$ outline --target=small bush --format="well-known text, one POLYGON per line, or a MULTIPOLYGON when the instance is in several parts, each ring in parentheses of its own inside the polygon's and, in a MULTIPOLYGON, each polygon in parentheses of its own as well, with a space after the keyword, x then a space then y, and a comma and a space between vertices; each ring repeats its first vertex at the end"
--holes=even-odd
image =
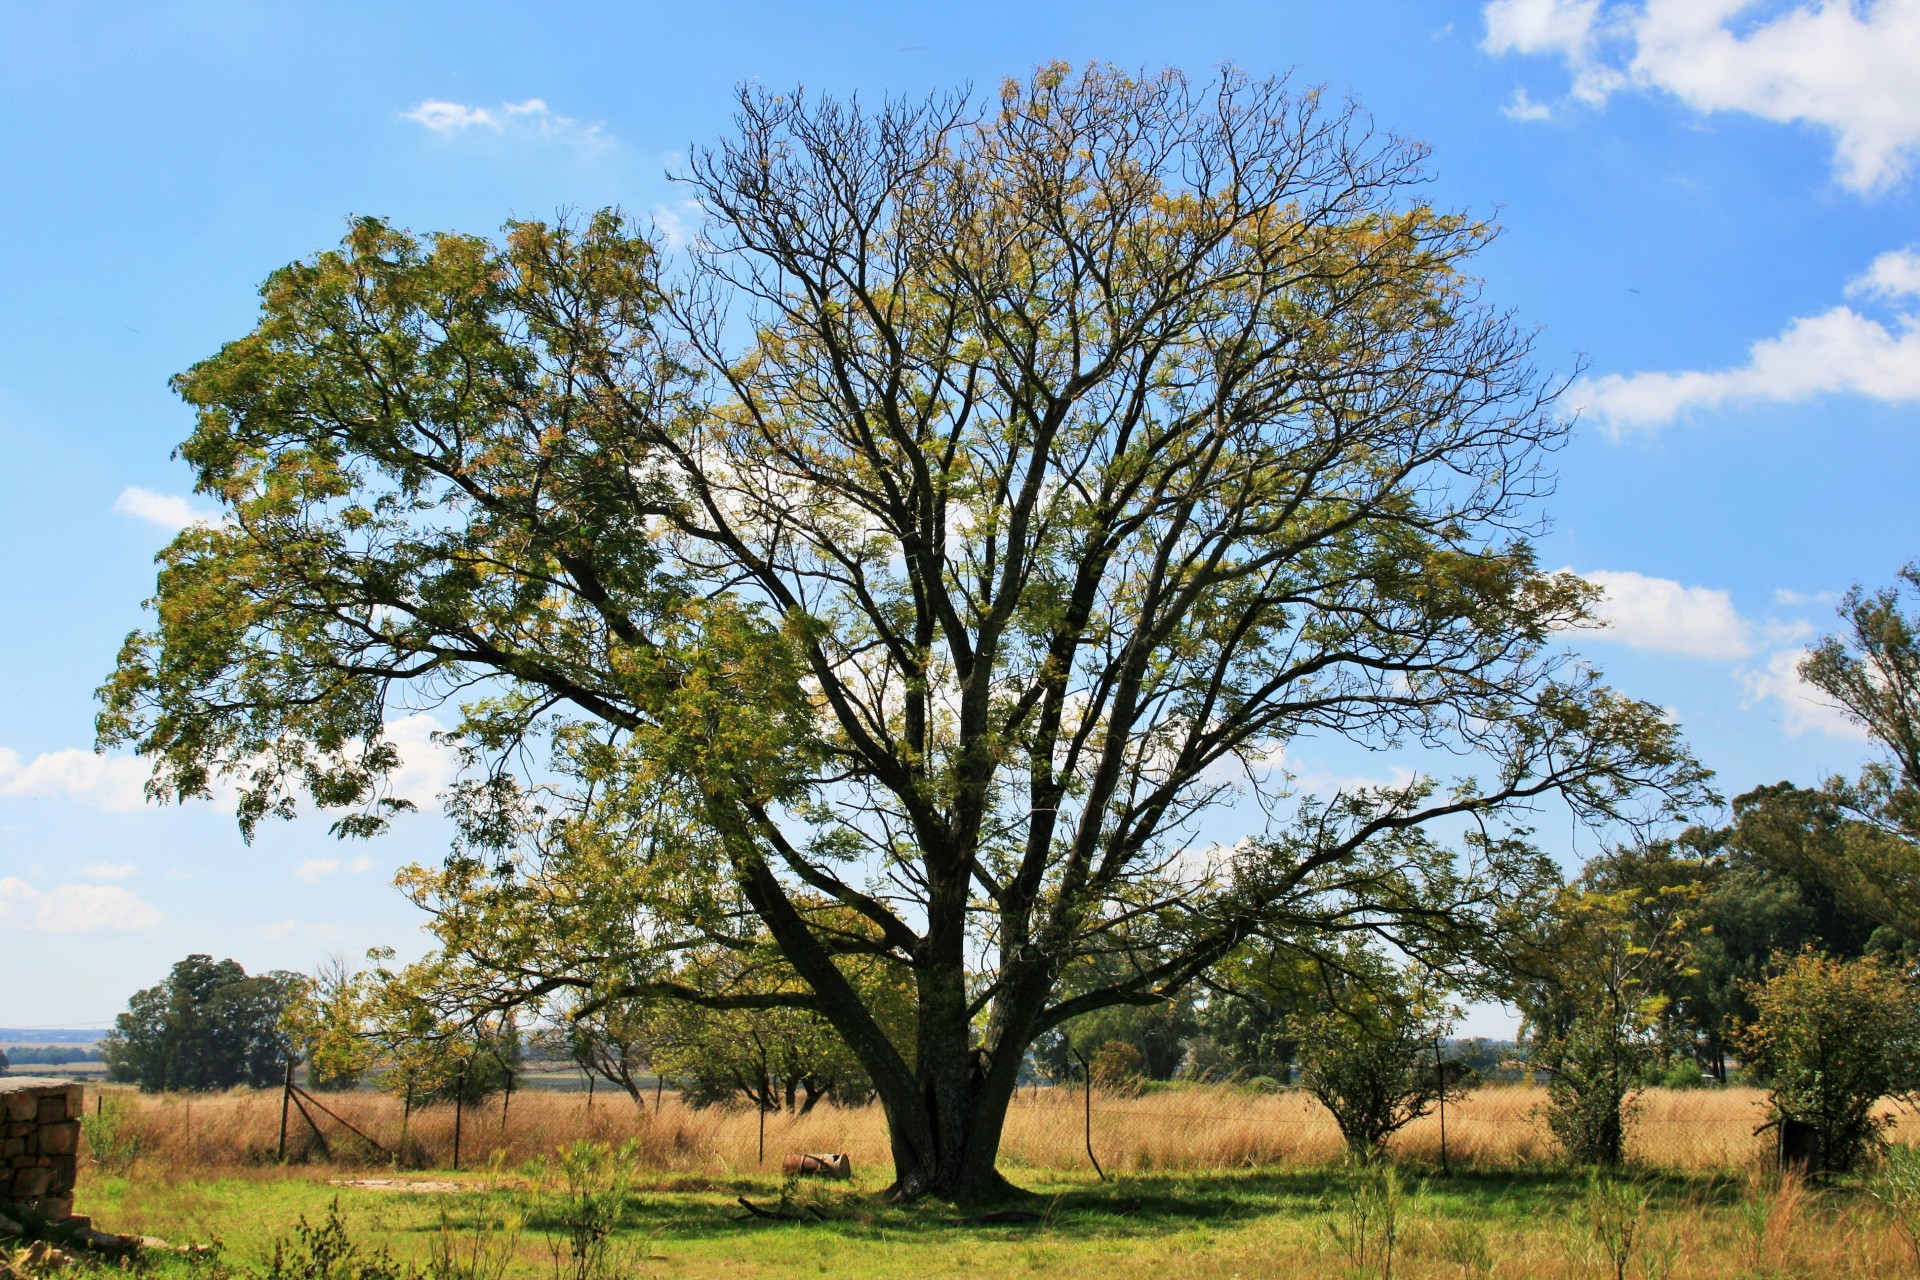
POLYGON ((615 1150, 599 1143, 577 1140, 560 1149, 555 1158, 545 1163, 541 1188, 536 1198, 536 1212, 558 1230, 549 1230, 548 1243, 555 1280, 608 1280, 624 1273, 611 1239, 626 1209, 638 1153, 632 1140, 615 1150))
POLYGON ((1698 1065, 1689 1059, 1674 1062, 1659 1078, 1658 1082, 1661 1087, 1676 1090, 1698 1089, 1704 1087, 1705 1082, 1703 1074, 1698 1065))
POLYGON ((103 1093, 98 1096, 95 1113, 83 1115, 81 1121, 82 1134, 89 1154, 97 1165, 109 1172, 124 1173, 141 1154, 141 1140, 133 1125, 132 1109, 124 1099, 113 1093, 103 1093))
POLYGON ((385 1247, 367 1253, 350 1237, 337 1198, 330 1202, 326 1217, 318 1226, 310 1225, 302 1214, 291 1236, 277 1237, 260 1276, 262 1280, 419 1280, 417 1272, 396 1262, 385 1247))

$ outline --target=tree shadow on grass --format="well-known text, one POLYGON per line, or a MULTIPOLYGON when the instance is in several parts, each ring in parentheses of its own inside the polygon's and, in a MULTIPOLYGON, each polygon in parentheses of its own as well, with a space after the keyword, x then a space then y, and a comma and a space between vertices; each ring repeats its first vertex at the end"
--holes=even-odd
MULTIPOLYGON (((956 1205, 931 1199, 898 1206, 876 1192, 851 1192, 807 1183, 795 1203, 815 1205, 822 1217, 791 1223, 751 1217, 724 1191, 638 1195, 622 1228, 664 1239, 701 1239, 775 1231, 823 1232, 848 1240, 873 1240, 905 1234, 927 1239, 1055 1234, 1080 1239, 1135 1238, 1279 1215, 1315 1221, 1350 1194, 1357 1175, 1341 1169, 1272 1172, 1122 1175, 1107 1183, 1038 1183, 1025 1196, 1002 1205, 956 1205), (995 1207, 1035 1214, 1033 1221, 1011 1221, 994 1217, 995 1207)), ((1403 1191, 1423 1211, 1444 1217, 1521 1223, 1563 1217, 1583 1201, 1587 1175, 1574 1169, 1492 1173, 1462 1172, 1449 1177, 1418 1169, 1401 1171, 1403 1191)), ((1639 1173, 1623 1173, 1643 1187, 1655 1211, 1707 1204, 1731 1205, 1743 1196, 1745 1183, 1736 1176, 1639 1173)), ((778 1202, 779 1186, 769 1181, 736 1192, 765 1205, 778 1202)))

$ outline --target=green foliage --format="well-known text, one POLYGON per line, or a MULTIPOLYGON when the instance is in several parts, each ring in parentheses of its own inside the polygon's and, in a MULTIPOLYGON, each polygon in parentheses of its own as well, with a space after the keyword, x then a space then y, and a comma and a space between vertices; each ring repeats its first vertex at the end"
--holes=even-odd
POLYGON ((88 1152, 93 1160, 101 1169, 110 1173, 125 1173, 142 1152, 142 1145, 132 1121, 132 1109, 125 1099, 117 1093, 103 1091, 96 1095, 96 1108, 81 1115, 81 1128, 88 1152))
POLYGON ((1848 717, 1865 728, 1886 757, 1867 766, 1855 781, 1832 778, 1815 791, 1781 786, 1754 794, 1771 802, 1752 805, 1738 820, 1742 838, 1770 860, 1830 889, 1849 909, 1888 927, 1906 942, 1920 942, 1920 796, 1920 611, 1920 560, 1901 569, 1897 586, 1870 593, 1857 586, 1844 598, 1839 611, 1845 633, 1825 638, 1801 665, 1801 678, 1836 702, 1848 717))
POLYGON ((259 1275, 260 1280, 418 1280, 416 1271, 395 1261, 386 1246, 369 1252, 351 1238, 337 1198, 330 1202, 325 1218, 317 1225, 310 1225, 302 1214, 290 1236, 277 1237, 259 1275))
POLYGON ((1844 961, 1805 951, 1787 962, 1775 976, 1749 990, 1757 1016, 1739 1030, 1738 1039, 1754 1077, 1767 1086, 1774 1116, 1811 1125, 1818 1134, 1823 1169, 1842 1173, 1882 1148, 1889 1119, 1878 1111, 1885 1098, 1911 1098, 1920 1087, 1920 996, 1911 980, 1872 957, 1844 961))
POLYGON ((1065 1028, 1072 1048, 1092 1059, 1109 1043, 1123 1043, 1133 1048, 1139 1064, 1134 1076, 1157 1080, 1170 1079, 1180 1071, 1188 1042, 1197 1032, 1196 1009, 1191 995, 1184 992, 1174 998, 1143 1005, 1117 1005, 1093 1011, 1068 1023, 1065 1028))
POLYGON ((1674 1061, 1658 1079, 1660 1087, 1672 1090, 1688 1090, 1701 1088, 1705 1083, 1700 1067, 1690 1057, 1674 1061))
POLYGON ((300 975, 278 971, 251 977, 232 959, 216 962, 208 955, 194 954, 175 964, 165 982, 136 993, 101 1044, 109 1081, 137 1083, 142 1091, 225 1089, 241 1083, 263 1088, 278 1084, 294 1047, 280 1025, 305 982, 300 975))

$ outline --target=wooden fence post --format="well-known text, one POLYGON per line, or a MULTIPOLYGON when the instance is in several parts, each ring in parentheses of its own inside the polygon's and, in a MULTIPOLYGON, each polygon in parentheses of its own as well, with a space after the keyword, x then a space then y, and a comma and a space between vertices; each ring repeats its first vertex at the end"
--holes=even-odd
POLYGON ((1082 1065, 1084 1085, 1084 1128, 1085 1148, 1093 1167, 1102 1182, 1107 1180, 1094 1152, 1091 1136, 1091 1090, 1092 1084, 1090 1066, 1087 1058, 1076 1049, 1074 1053, 1082 1065))

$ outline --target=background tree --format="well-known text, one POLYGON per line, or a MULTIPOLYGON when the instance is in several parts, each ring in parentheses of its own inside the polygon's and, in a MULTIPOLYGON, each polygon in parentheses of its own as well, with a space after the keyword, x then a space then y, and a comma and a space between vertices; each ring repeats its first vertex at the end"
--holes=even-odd
POLYGON ((1885 758, 1868 765, 1855 782, 1835 777, 1815 791, 1781 786, 1755 793, 1737 821, 1741 840, 1775 864, 1828 886, 1853 911, 1885 925, 1905 939, 1920 939, 1920 619, 1907 610, 1920 605, 1920 560, 1901 569, 1897 586, 1869 593, 1856 585, 1839 608, 1846 632, 1825 638, 1799 667, 1803 680, 1829 697, 1885 751, 1885 758))
POLYGON ((1771 972, 1774 956, 1810 948, 1838 958, 1873 953, 1891 958, 1903 955, 1910 944, 1897 932, 1854 910, 1815 869, 1821 860, 1841 854, 1832 846, 1817 857, 1807 855, 1808 846, 1836 841, 1832 809, 1817 792, 1782 784, 1759 788, 1735 798, 1731 822, 1719 829, 1692 828, 1682 839, 1699 852, 1700 895, 1692 908, 1684 942, 1687 958, 1684 969, 1675 971, 1668 1014, 1685 1030, 1698 1061, 1724 1084, 1733 1027, 1755 1016, 1747 991, 1771 972))
POLYGON ((654 1053, 644 1006, 637 1002, 612 1002, 592 1009, 584 1006, 571 992, 548 1010, 549 1024, 541 1042, 585 1071, 622 1087, 636 1106, 643 1105, 642 1080, 655 1070, 654 1053))
MULTIPOLYGON (((683 1097, 696 1106, 744 1101, 762 1110, 806 1114, 822 1101, 859 1103, 872 1097, 872 1087, 861 1065, 832 1025, 809 1008, 798 1007, 707 1009, 681 1002, 659 1001, 647 1014, 648 1035, 662 1068, 680 1082, 683 1097)), ((713 993, 765 990, 772 984, 798 985, 774 948, 764 943, 757 955, 718 951, 680 969, 675 976, 689 986, 713 993)), ((910 1043, 911 997, 899 983, 883 990, 889 966, 856 961, 849 964, 849 976, 896 1043, 910 1043)))
POLYGON ((358 221, 342 248, 273 274, 257 328, 175 381, 199 417, 181 453, 228 518, 184 531, 164 554, 152 630, 131 636, 104 694, 100 742, 133 744, 155 764, 154 795, 205 795, 218 774, 237 780, 244 830, 311 795, 348 835, 374 833, 393 810, 388 712, 455 699, 472 768, 455 800, 464 842, 429 898, 446 905, 484 869, 497 893, 440 917, 450 954, 498 966, 492 995, 521 1006, 564 986, 733 1007, 811 1007, 838 1029, 886 1108, 899 1193, 990 1191, 1006 1107, 1032 1039, 1100 1007, 1163 1002, 1252 935, 1332 947, 1340 930, 1373 930, 1415 954, 1471 954, 1508 904, 1551 874, 1526 835, 1534 807, 1551 799, 1589 822, 1642 817, 1695 800, 1702 778, 1658 709, 1617 696, 1546 641, 1587 618, 1593 593, 1572 576, 1540 573, 1528 539, 1563 430, 1523 329, 1483 302, 1466 268, 1492 229, 1428 204, 1420 147, 1375 135, 1359 112, 1227 71, 1214 83, 1048 67, 983 104, 961 95, 870 107, 746 89, 732 136, 691 156, 687 182, 710 218, 676 281, 646 239, 610 213, 577 227, 513 223, 503 245, 358 221), (1201 818, 1298 735, 1439 749, 1459 776, 1300 800, 1205 865, 1185 856, 1201 818), (738 898, 774 938, 799 987, 717 996, 672 980, 680 947, 739 943, 738 898), (838 965, 853 953, 902 967, 914 987, 913 1044, 895 1043, 838 965), (1112 979, 1067 993, 1061 976, 1097 956, 1112 979), (798 900, 826 896, 869 926, 855 934, 798 900), (551 773, 517 771, 544 737, 558 753, 551 773), (548 858, 587 876, 559 885, 548 858))
POLYGON ((165 982, 136 993, 101 1044, 110 1081, 136 1083, 143 1092, 224 1089, 241 1083, 263 1088, 279 1084, 296 1046, 282 1028, 282 1018, 305 984, 302 975, 279 971, 249 977, 237 962, 195 953, 175 964, 165 982))
POLYGON ((1377 954, 1355 947, 1339 972, 1328 972, 1324 1011, 1297 1019, 1299 1083, 1331 1112, 1354 1158, 1370 1164, 1381 1156, 1391 1135, 1441 1102, 1463 1093, 1471 1078, 1458 1062, 1438 1056, 1438 1043, 1452 1025, 1443 990, 1426 973, 1395 969, 1377 954))
POLYGON ((342 954, 334 954, 305 982, 282 1016, 282 1027, 307 1065, 307 1086, 321 1090, 349 1090, 359 1082, 370 1060, 362 1040, 351 1032, 358 1009, 357 977, 342 954))
POLYGON ((1911 1100, 1920 1088, 1920 995, 1909 980, 1873 957, 1845 960, 1802 951, 1773 976, 1749 990, 1757 1015, 1738 1030, 1737 1039, 1755 1076, 1769 1087, 1769 1102, 1776 1118, 1788 1118, 1812 1125, 1819 1137, 1822 1169, 1844 1173, 1884 1145, 1884 1132, 1892 1120, 1880 1111, 1888 1100, 1911 1100))

